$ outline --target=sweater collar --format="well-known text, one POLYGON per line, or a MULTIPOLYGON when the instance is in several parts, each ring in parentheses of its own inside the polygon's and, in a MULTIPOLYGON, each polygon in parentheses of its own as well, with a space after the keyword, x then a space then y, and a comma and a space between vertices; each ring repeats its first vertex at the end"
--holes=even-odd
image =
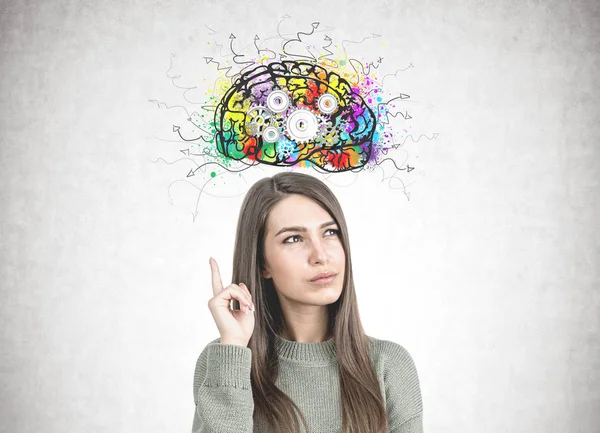
POLYGON ((276 346, 278 350, 279 357, 304 362, 308 362, 331 361, 336 360, 336 352, 335 337, 323 342, 299 342, 286 339, 275 333, 276 339, 276 346))

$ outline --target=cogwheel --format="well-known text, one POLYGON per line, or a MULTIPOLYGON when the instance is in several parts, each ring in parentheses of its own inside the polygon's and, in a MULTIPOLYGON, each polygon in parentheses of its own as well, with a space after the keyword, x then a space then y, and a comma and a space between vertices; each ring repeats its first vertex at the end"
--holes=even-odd
POLYGON ((338 144, 340 143, 340 138, 337 129, 333 129, 322 137, 320 141, 324 147, 334 147, 338 144))
POLYGON ((264 141, 268 143, 276 143, 280 138, 280 129, 273 126, 269 126, 264 129, 264 131, 262 135, 264 141))
POLYGON ((290 113, 287 117, 284 129, 286 136, 300 144, 309 142, 316 137, 323 122, 323 118, 309 110, 304 108, 297 108, 290 113))
POLYGON ((246 112, 246 131, 251 135, 256 136, 262 134, 263 130, 271 124, 272 114, 266 107, 262 106, 255 106, 246 112))
POLYGON ((317 118, 318 118, 320 127, 326 125, 324 124, 330 123, 330 122, 327 117, 324 116, 320 114, 316 114, 317 118))
POLYGON ((285 126, 286 118, 281 114, 274 114, 271 118, 270 125, 275 127, 279 129, 283 129, 285 126))
POLYGON ((277 145, 276 150, 277 148, 277 154, 278 154, 280 158, 285 159, 289 158, 297 149, 291 142, 287 142, 282 144, 281 143, 277 145))
POLYGON ((252 136, 256 136, 260 135, 260 126, 255 122, 250 122, 245 125, 246 133, 252 136))
POLYGON ((281 113, 286 111, 291 104, 290 98, 288 94, 281 90, 273 90, 267 97, 267 107, 274 113, 281 113))
POLYGON ((320 111, 325 114, 330 114, 336 111, 338 107, 338 101, 336 97, 332 94, 328 93, 323 93, 319 98, 317 104, 320 111))
POLYGON ((327 120, 322 116, 320 116, 320 122, 319 129, 317 133, 317 139, 321 139, 328 134, 335 128, 332 122, 327 120))
POLYGON ((339 137, 340 130, 331 120, 327 120, 324 118, 322 118, 322 123, 319 130, 316 138, 320 144, 326 147, 334 147, 340 143, 340 135, 339 137))

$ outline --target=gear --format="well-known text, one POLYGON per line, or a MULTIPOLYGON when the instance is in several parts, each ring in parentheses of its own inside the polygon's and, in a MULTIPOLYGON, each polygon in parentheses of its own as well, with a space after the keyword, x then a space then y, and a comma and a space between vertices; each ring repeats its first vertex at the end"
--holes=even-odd
POLYGON ((328 134, 334 129, 332 122, 326 119, 323 116, 319 115, 318 116, 320 119, 320 123, 319 130, 318 130, 316 138, 321 139, 328 134))
POLYGON ((328 120, 321 116, 322 120, 322 123, 316 138, 323 147, 335 147, 339 142, 340 144, 339 128, 335 126, 331 120, 328 120))
POLYGON ((282 129, 285 127, 286 117, 279 113, 278 114, 274 114, 271 118, 271 120, 270 125, 276 127, 280 129, 282 129))
POLYGON ((338 101, 336 97, 330 93, 323 93, 318 99, 317 105, 320 111, 325 114, 330 114, 336 111, 338 107, 338 101))
POLYGON ((320 129, 325 120, 322 116, 316 114, 305 108, 297 108, 290 113, 287 117, 284 129, 285 133, 290 139, 295 141, 300 144, 309 142, 317 137, 320 129))
POLYGON ((277 146, 277 152, 280 158, 282 159, 286 159, 290 157, 297 149, 297 148, 293 146, 293 143, 289 142, 282 143, 280 142, 277 146))
POLYGON ((288 94, 281 90, 273 90, 267 97, 267 106, 270 111, 274 113, 281 113, 286 111, 291 104, 290 98, 288 94))
POLYGON ((262 106, 255 106, 247 111, 246 116, 247 121, 246 124, 246 131, 251 135, 256 136, 261 135, 265 128, 270 125, 272 117, 271 113, 266 107, 262 106))
POLYGON ((337 130, 335 128, 322 137, 321 141, 323 146, 328 148, 337 146, 340 142, 340 137, 337 130))
POLYGON ((262 136, 264 141, 268 143, 273 143, 277 142, 280 138, 280 131, 277 127, 271 126, 269 126, 264 129, 262 136))
POLYGON ((260 135, 260 128, 257 122, 250 122, 246 124, 246 128, 245 128, 247 133, 252 136, 256 136, 260 135))

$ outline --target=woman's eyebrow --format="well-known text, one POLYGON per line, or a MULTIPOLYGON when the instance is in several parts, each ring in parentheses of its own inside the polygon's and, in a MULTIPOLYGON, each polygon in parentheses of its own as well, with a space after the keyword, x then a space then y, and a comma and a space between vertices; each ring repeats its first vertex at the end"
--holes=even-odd
MULTIPOLYGON (((294 226, 290 227, 285 227, 278 231, 274 236, 276 237, 282 233, 289 231, 296 232, 305 232, 308 230, 304 227, 300 226, 294 226)), ((319 227, 319 228, 323 228, 330 225, 334 225, 337 223, 334 221, 330 221, 328 222, 322 223, 319 227)))

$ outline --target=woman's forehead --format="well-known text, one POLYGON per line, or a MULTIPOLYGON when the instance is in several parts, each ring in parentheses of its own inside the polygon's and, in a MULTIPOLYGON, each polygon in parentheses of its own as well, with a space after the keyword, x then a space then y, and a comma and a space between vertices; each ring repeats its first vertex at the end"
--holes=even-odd
POLYGON ((309 229, 319 228, 325 224, 330 224, 333 220, 331 215, 317 203, 313 200, 304 196, 297 196, 293 197, 289 196, 279 202, 271 211, 267 219, 267 231, 274 235, 279 231, 287 227, 302 227, 309 229))
POLYGON ((283 199, 272 208, 269 214, 269 219, 274 222, 284 220, 287 222, 292 222, 300 224, 310 218, 314 219, 325 218, 331 218, 327 210, 323 209, 316 201, 308 197, 300 195, 293 195, 283 199))

